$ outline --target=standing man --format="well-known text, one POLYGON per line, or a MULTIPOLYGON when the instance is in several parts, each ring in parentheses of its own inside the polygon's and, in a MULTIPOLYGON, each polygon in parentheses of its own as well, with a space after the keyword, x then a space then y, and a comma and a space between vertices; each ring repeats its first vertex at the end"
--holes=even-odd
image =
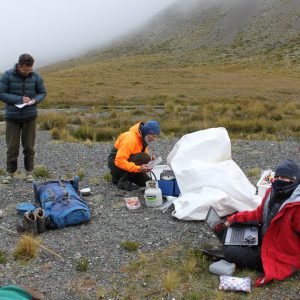
POLYGON ((34 146, 36 134, 36 128, 37 106, 46 96, 46 90, 43 82, 43 78, 37 73, 33 69, 34 60, 32 56, 28 54, 22 54, 19 58, 18 62, 14 67, 3 74, 0 80, 0 100, 5 103, 6 136, 7 152, 7 165, 6 169, 7 173, 2 183, 8 184, 12 182, 14 173, 17 171, 17 163, 19 152, 20 138, 22 143, 24 158, 24 165, 26 172, 26 182, 33 182, 33 177, 32 173, 34 166, 34 146))

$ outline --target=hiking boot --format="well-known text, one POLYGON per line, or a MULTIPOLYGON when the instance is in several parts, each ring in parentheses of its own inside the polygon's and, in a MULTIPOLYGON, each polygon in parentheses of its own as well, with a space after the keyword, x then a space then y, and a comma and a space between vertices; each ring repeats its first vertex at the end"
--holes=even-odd
POLYGON ((26 178, 25 178, 27 183, 32 183, 34 180, 34 178, 31 172, 27 172, 26 174, 26 178))
POLYGON ((36 214, 37 222, 37 231, 38 233, 42 233, 46 231, 46 224, 45 213, 44 209, 40 208, 38 208, 33 212, 36 214))
POLYGON ((35 213, 30 211, 27 211, 24 215, 24 217, 18 221, 17 226, 17 230, 20 231, 25 231, 29 233, 36 234, 37 232, 37 218, 35 213))
POLYGON ((12 173, 8 173, 2 181, 3 184, 10 184, 11 183, 13 179, 13 175, 15 174, 12 173))
POLYGON ((126 179, 122 178, 120 178, 117 185, 118 188, 123 190, 130 191, 136 190, 140 188, 138 186, 133 184, 126 179))
POLYGON ((203 254, 212 259, 224 259, 224 253, 222 249, 218 249, 217 248, 213 249, 200 249, 203 254))

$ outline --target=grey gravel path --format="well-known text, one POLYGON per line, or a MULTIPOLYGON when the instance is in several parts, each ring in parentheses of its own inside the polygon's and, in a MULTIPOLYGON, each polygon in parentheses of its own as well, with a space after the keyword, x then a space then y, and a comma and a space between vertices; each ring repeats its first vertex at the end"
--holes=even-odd
MULTIPOLYGON (((79 257, 85 257, 89 259, 90 263, 88 272, 89 280, 94 280, 98 286, 108 286, 113 283, 113 276, 120 273, 120 268, 135 258, 136 253, 127 252, 120 246, 122 242, 131 240, 142 243, 141 251, 162 249, 174 243, 188 243, 194 248, 200 243, 212 241, 211 235, 204 227, 202 222, 187 222, 174 219, 171 215, 171 209, 164 214, 158 211, 146 208, 144 204, 140 210, 134 212, 126 210, 123 197, 135 195, 142 197, 142 191, 131 193, 119 191, 110 183, 106 182, 103 177, 109 172, 105 162, 111 145, 107 143, 98 143, 92 146, 78 143, 62 143, 53 141, 47 132, 39 132, 37 137, 36 150, 36 165, 40 164, 46 166, 55 178, 61 175, 73 176, 80 168, 86 175, 80 183, 80 188, 87 187, 91 188, 93 195, 86 197, 92 211, 92 220, 87 224, 70 227, 60 230, 49 230, 43 234, 39 235, 43 244, 62 256, 63 260, 43 250, 37 259, 32 260, 25 265, 13 260, 12 254, 19 237, 9 233, 5 229, 14 230, 17 219, 15 207, 17 203, 24 201, 33 201, 33 193, 31 185, 24 182, 22 172, 12 184, 7 186, 0 184, 0 208, 3 212, 3 216, 0 220, 0 232, 1 244, 0 249, 8 253, 8 263, 0 266, 0 285, 9 284, 27 284, 38 289, 47 299, 68 300, 82 299, 78 292, 78 283, 84 275, 78 273, 75 269, 75 259, 79 257)), ((290 158, 300 163, 299 143, 292 141, 281 142, 259 141, 233 141, 232 146, 233 158, 244 171, 251 168, 258 167, 262 169, 273 168, 283 159, 290 158)), ((161 155, 165 160, 177 140, 160 139, 154 146, 154 152, 161 155)), ((3 134, 0 138, 0 152, 3 158, 0 164, 0 168, 5 168, 5 154, 6 148, 3 134)), ((85 299, 95 299, 95 289, 85 287, 85 299)), ((24 172, 22 159, 19 159, 20 170, 24 172)), ((298 296, 291 291, 291 299, 298 296)))

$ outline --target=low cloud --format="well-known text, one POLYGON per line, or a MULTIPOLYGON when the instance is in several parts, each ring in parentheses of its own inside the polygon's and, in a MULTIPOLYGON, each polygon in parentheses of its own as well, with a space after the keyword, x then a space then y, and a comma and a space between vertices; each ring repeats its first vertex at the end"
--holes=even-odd
POLYGON ((36 67, 40 67, 48 64, 67 59, 73 58, 85 53, 91 49, 99 48, 120 35, 127 33, 131 30, 142 24, 148 19, 175 1, 175 0, 80 0, 73 1, 67 0, 30 0, 24 1, 14 0, 6 1, 1 4, 1 13, 0 22, 2 30, 2 39, 0 51, 1 58, 0 63, 0 72, 13 66, 21 53, 29 53, 33 55, 36 60, 36 67))

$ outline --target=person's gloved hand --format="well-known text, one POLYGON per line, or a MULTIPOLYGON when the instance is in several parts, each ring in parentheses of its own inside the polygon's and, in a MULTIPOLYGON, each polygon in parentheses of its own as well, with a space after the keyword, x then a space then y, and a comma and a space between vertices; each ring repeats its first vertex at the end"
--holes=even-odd
POLYGON ((146 164, 144 164, 140 166, 140 172, 142 173, 146 173, 151 171, 153 169, 151 168, 146 164))

